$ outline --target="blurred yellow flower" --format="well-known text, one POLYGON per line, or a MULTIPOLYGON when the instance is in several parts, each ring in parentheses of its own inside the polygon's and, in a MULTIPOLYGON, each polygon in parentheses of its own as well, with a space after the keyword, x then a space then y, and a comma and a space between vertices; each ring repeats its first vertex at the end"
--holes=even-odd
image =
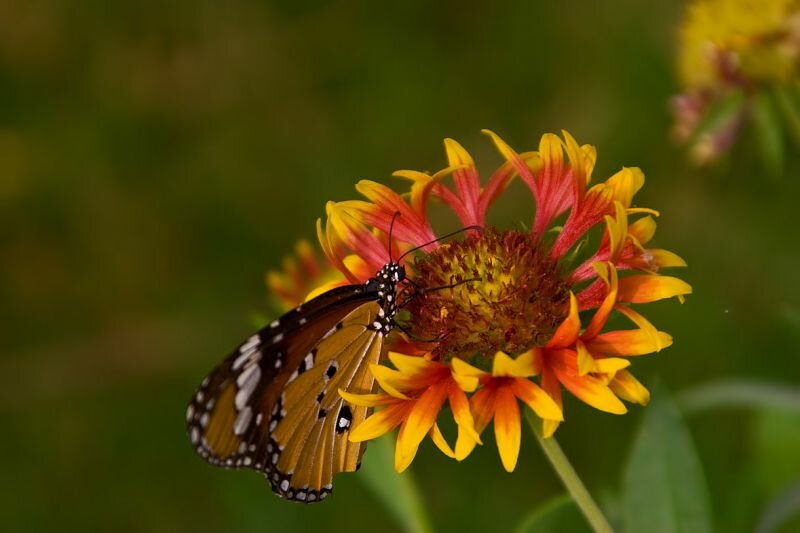
POLYGON ((758 127, 765 146, 762 152, 771 159, 770 164, 779 165, 781 134, 776 132, 784 122, 800 140, 800 95, 797 91, 798 71, 800 64, 800 2, 792 0, 696 0, 689 4, 680 28, 677 67, 683 92, 672 100, 675 119, 674 133, 679 142, 689 143, 694 161, 701 163, 713 161, 728 151, 737 138, 744 123, 752 119, 758 127))

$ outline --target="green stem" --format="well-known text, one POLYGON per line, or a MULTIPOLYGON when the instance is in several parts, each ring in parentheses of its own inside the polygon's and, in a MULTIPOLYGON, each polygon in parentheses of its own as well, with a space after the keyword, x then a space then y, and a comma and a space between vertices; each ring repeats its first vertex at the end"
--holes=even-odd
POLYGON ((531 410, 526 410, 526 418, 543 451, 575 502, 594 531, 600 533, 613 533, 613 530, 600 509, 593 499, 578 475, 554 437, 544 438, 542 431, 541 421, 531 410))

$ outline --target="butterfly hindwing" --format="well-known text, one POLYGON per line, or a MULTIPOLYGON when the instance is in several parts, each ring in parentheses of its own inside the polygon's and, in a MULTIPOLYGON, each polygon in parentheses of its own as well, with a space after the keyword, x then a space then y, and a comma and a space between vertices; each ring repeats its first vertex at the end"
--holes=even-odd
POLYGON ((362 421, 366 416, 367 408, 352 406, 343 401, 338 392, 339 388, 359 392, 370 392, 374 381, 369 369, 370 363, 377 363, 380 359, 383 335, 367 326, 374 323, 380 308, 376 302, 358 308, 345 318, 336 334, 322 340, 316 348, 314 360, 308 362, 306 371, 287 384, 282 395, 282 402, 287 414, 276 427, 273 436, 280 449, 272 481, 279 481, 276 491, 287 497, 306 501, 322 497, 331 490, 333 473, 357 470, 363 448, 363 444, 348 442, 349 429, 354 422, 362 421))
POLYGON ((295 325, 304 318, 295 318, 303 309, 293 311, 251 336, 244 342, 204 380, 187 410, 187 426, 191 440, 199 454, 213 464, 227 467, 250 466, 257 468, 262 461, 253 453, 269 445, 264 435, 269 432, 268 424, 264 430, 265 419, 271 418, 273 411, 279 416, 282 410, 278 404, 281 388, 301 366, 303 359, 317 341, 328 332, 350 311, 363 303, 361 299, 352 298, 348 301, 337 300, 320 310, 312 310, 305 322, 313 326, 312 330, 295 325), (280 327, 280 323, 288 323, 289 327, 280 327))

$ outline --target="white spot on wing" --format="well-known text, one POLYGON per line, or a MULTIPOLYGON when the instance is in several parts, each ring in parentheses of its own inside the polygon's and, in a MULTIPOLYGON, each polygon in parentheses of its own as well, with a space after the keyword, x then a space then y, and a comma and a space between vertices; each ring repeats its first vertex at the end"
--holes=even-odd
POLYGON ((254 362, 258 362, 261 358, 261 354, 257 349, 260 343, 260 339, 257 333, 249 338, 247 342, 240 348, 240 354, 234 361, 232 366, 233 370, 237 370, 243 366, 247 361, 252 359, 254 362))
POLYGON ((250 421, 252 417, 252 409, 248 406, 240 411, 235 421, 233 429, 235 435, 242 435, 247 429, 249 425, 250 421))
POLYGON ((261 371, 259 366, 253 365, 238 378, 236 383, 240 386, 235 398, 235 405, 237 410, 241 410, 245 406, 256 387, 260 378, 261 371), (244 377, 244 380, 240 379, 244 377))
POLYGON ((244 383, 250 379, 252 374, 256 372, 260 373, 260 367, 257 365, 251 365, 242 372, 237 378, 237 386, 242 387, 244 383))

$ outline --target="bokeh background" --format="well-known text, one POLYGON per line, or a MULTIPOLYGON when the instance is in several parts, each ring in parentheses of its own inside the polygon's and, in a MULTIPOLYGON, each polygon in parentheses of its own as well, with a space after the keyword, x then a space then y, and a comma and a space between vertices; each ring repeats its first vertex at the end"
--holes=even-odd
MULTIPOLYGON (((402 6, 371 2, 211 1, 133 2, 0 0, 0 509, 3 531, 303 531, 321 528, 349 531, 400 530, 358 475, 340 475, 333 498, 322 505, 302 506, 278 500, 258 474, 211 469, 195 456, 183 431, 184 406, 202 376, 252 329, 251 316, 271 313, 263 279, 300 238, 311 238, 326 201, 354 198, 353 184, 364 177, 392 183, 395 169, 436 170, 446 165, 441 140, 453 136, 469 149, 486 172, 501 160, 480 129, 492 128, 518 149, 534 149, 541 133, 567 129, 580 141, 598 147, 597 179, 625 166, 642 166, 648 183, 636 200, 662 212, 656 245, 679 252, 691 266, 683 275, 696 289, 684 305, 669 300, 648 307, 648 317, 675 337, 675 345, 658 356, 637 359, 636 372, 648 384, 658 377, 677 394, 710 381, 734 376, 796 386, 800 380, 800 310, 797 159, 790 156, 780 177, 763 171, 745 136, 730 157, 712 169, 694 169, 670 142, 668 98, 677 91, 673 65, 681 2, 404 2, 402 6)), ((739 408, 707 412, 688 419, 710 489, 715 524, 720 531, 750 531, 773 496, 800 476, 800 417, 783 412, 739 408)), ((447 460, 427 442, 411 470, 438 531, 509 530, 534 506, 564 491, 532 438, 524 432, 521 460, 513 475, 502 471, 492 440, 461 464, 447 460)), ((643 409, 620 418, 571 402, 558 438, 585 480, 614 516, 621 473, 643 409)), ((533 201, 522 186, 491 213, 501 226, 530 220, 533 201)))

